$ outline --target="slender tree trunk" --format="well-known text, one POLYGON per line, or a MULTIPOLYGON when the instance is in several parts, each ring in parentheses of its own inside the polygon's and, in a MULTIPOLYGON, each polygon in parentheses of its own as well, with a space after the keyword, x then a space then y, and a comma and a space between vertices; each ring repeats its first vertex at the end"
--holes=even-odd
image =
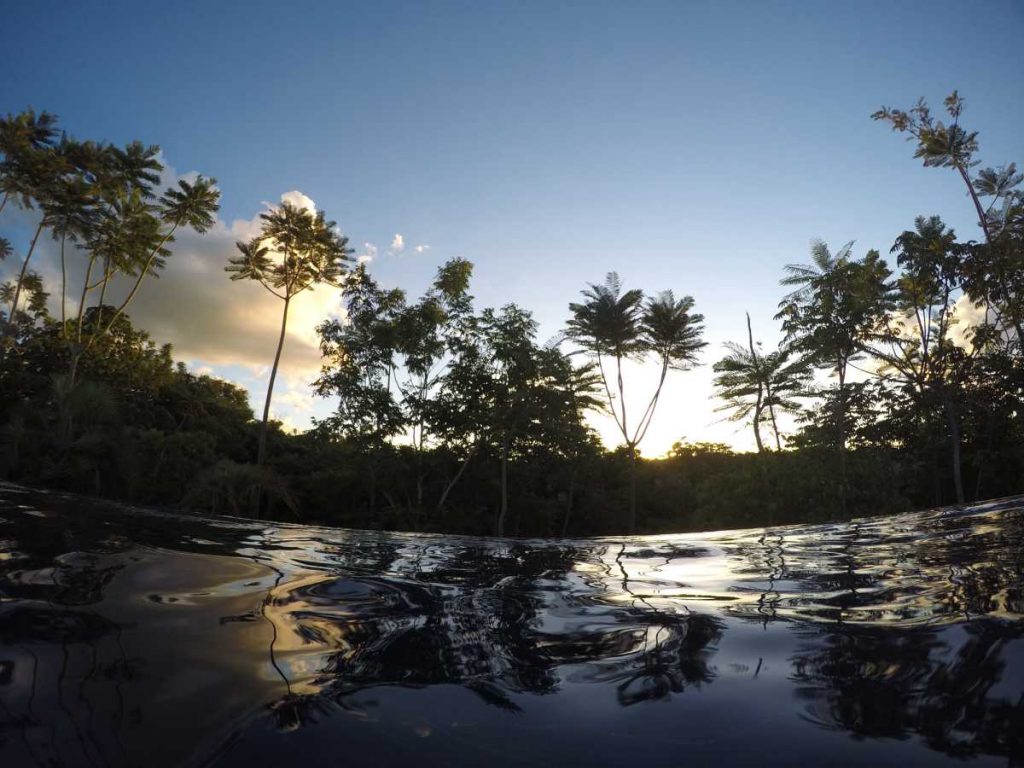
POLYGON ((983 207, 971 180, 965 168, 958 163, 955 167, 960 174, 967 188, 979 218, 979 223, 984 233, 987 243, 991 244, 992 240, 986 215, 983 207))
POLYGON ((423 507, 424 485, 423 458, 423 424, 421 420, 418 428, 419 432, 418 439, 414 442, 416 453, 416 500, 417 510, 422 511, 423 507))
POLYGON ((0 200, 0 214, 4 209, 8 201, 10 196, 10 192, 5 192, 3 196, 0 200))
POLYGON ((280 334, 266 395, 258 446, 257 465, 261 469, 265 463, 270 409, 274 385, 285 340, 290 299, 290 295, 284 301, 280 334))
POLYGON ((16 283, 14 295, 10 307, 10 311, 6 323, 8 327, 13 323, 14 318, 19 302, 24 280, 26 276, 29 263, 43 228, 43 222, 41 221, 38 225, 23 263, 16 283))
POLYGON ((753 430, 759 455, 765 451, 760 433, 760 421, 763 408, 763 387, 761 373, 759 369, 757 356, 752 333, 752 326, 749 311, 746 315, 748 330, 748 339, 749 349, 751 356, 751 361, 754 367, 755 376, 757 376, 757 397, 753 417, 753 430))
POLYGON ((82 336, 82 324, 85 311, 87 295, 89 290, 89 282, 96 257, 91 255, 87 268, 80 297, 79 305, 76 316, 75 336, 77 344, 81 346, 82 336))
POLYGON ((961 463, 961 443, 959 418, 952 398, 947 391, 944 395, 944 408, 950 433, 952 469, 957 503, 962 505, 965 501, 963 485, 961 463))
POLYGON ((71 351, 69 357, 68 377, 69 381, 69 387, 72 388, 75 386, 77 377, 77 371, 82 352, 76 345, 71 351))
POLYGON ((561 536, 566 537, 571 516, 573 510, 575 481, 577 469, 574 463, 570 473, 570 479, 568 487, 566 510, 561 531, 561 536))
POLYGON ((377 494, 377 473, 374 459, 370 458, 368 465, 369 484, 368 499, 371 524, 377 528, 376 500, 377 494))
POLYGON ((467 455, 456 474, 445 488, 440 498, 436 507, 438 513, 442 510, 449 495, 452 490, 464 473, 470 461, 477 449, 478 444, 474 444, 470 449, 467 455))
MULTIPOLYGON (((83 285, 76 317, 75 336, 74 340, 68 342, 69 352, 69 365, 68 369, 69 387, 73 389, 76 382, 78 364, 84 351, 82 343, 83 322, 92 269, 96 259, 94 255, 89 261, 83 285)), ((70 433, 70 424, 67 431, 70 433)))
POLYGON ((758 453, 759 454, 764 454, 764 447, 760 431, 759 424, 762 410, 760 394, 759 393, 757 405, 755 407, 753 418, 753 430, 758 453))
POLYGON ((840 476, 839 481, 839 489, 841 513, 845 516, 847 509, 847 461, 846 438, 846 416, 845 361, 840 361, 838 370, 839 380, 837 425, 838 431, 838 444, 840 476))
POLYGON ((980 453, 980 460, 978 463, 978 469, 976 477, 974 494, 973 498, 977 500, 982 498, 982 481, 984 474, 985 462, 992 454, 992 448, 994 440, 995 423, 994 412, 991 407, 986 407, 986 438, 985 447, 980 453))
POLYGON ((102 284, 97 304, 97 311, 95 319, 95 330, 90 336, 87 348, 91 346, 95 339, 104 333, 102 329, 102 320, 105 296, 112 274, 110 267, 110 259, 105 259, 103 267, 103 273, 102 284))
POLYGON ((620 354, 616 354, 617 374, 617 382, 619 394, 621 417, 621 427, 624 437, 628 437, 628 432, 626 408, 624 393, 624 383, 621 366, 622 359, 620 354))
POLYGON ((61 270, 61 331, 62 337, 66 338, 67 327, 66 326, 66 298, 67 276, 66 269, 65 248, 66 234, 62 234, 60 250, 61 270))
MULTIPOLYGON (((171 238, 178 227, 178 224, 174 224, 150 254, 130 292, 112 316, 106 329, 99 332, 104 333, 112 328, 114 323, 120 316, 131 302, 137 293, 143 281, 147 275, 159 251, 171 238)), ((288 299, 286 299, 286 306, 285 313, 287 313, 287 303, 288 299)))
POLYGON ((501 453, 500 508, 497 523, 497 535, 500 537, 504 536, 508 510, 508 475, 509 447, 510 439, 506 433, 502 438, 501 453))
POLYGON ((636 446, 629 442, 628 447, 630 463, 629 474, 630 487, 629 498, 629 520, 628 531, 629 535, 635 534, 636 528, 636 467, 637 461, 636 450, 636 446))
POLYGON ((777 451, 781 452, 781 440, 773 405, 769 405, 769 411, 776 443, 777 451))
MULTIPOLYGON (((961 164, 955 166, 966 186, 979 218, 979 224, 983 231, 987 245, 992 246, 993 240, 988 221, 981 201, 966 169, 961 164)), ((1018 317, 1014 316, 1012 323, 1017 333, 1019 344, 1024 342, 1024 330, 1018 317)), ((1009 290, 1004 280, 1000 279, 1001 286, 1005 295, 1005 300, 1009 303, 1009 290)))

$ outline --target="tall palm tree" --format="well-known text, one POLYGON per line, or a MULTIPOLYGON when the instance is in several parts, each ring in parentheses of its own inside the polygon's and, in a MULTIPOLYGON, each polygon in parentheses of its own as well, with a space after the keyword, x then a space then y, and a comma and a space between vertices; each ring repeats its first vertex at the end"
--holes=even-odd
POLYGON ((701 340, 703 329, 703 315, 692 313, 694 302, 688 295, 677 300, 670 290, 644 302, 643 292, 636 289, 623 292, 620 277, 611 271, 603 284, 593 284, 582 292, 585 302, 570 304, 571 317, 566 334, 596 358, 612 416, 623 438, 630 460, 629 533, 636 532, 636 466, 637 450, 651 424, 669 369, 686 370, 696 361, 699 350, 707 344, 701 340), (635 424, 631 426, 626 407, 622 363, 626 360, 641 360, 653 353, 661 364, 660 378, 647 406, 635 424), (614 360, 614 382, 618 396, 613 395, 610 372, 605 367, 606 357, 614 360))
POLYGON ((240 255, 230 259, 227 268, 232 280, 249 279, 257 281, 263 288, 283 302, 281 328, 266 395, 258 447, 257 466, 262 467, 265 461, 270 408, 274 385, 284 344, 290 304, 297 295, 319 284, 339 286, 352 250, 347 247, 348 238, 338 232, 335 222, 326 220, 323 210, 315 212, 283 201, 280 206, 260 214, 262 225, 260 234, 247 243, 236 243, 240 255))

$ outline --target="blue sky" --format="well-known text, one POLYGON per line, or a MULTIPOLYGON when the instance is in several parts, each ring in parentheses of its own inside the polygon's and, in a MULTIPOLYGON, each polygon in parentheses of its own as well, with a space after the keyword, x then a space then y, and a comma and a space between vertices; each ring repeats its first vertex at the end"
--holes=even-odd
MULTIPOLYGON (((744 310, 768 344, 778 339, 774 315, 783 263, 805 260, 810 238, 885 250, 917 214, 939 213, 965 236, 974 236, 970 209, 955 175, 921 168, 902 139, 868 118, 881 103, 906 107, 921 95, 936 104, 955 87, 968 98, 967 123, 981 131, 982 157, 990 165, 1024 158, 1024 4, 1017 2, 736 2, 208 3, 28 2, 2 0, 0 112, 47 108, 77 137, 159 143, 170 167, 216 176, 223 193, 223 243, 284 192, 300 190, 336 220, 362 253, 367 242, 379 249, 371 267, 381 281, 419 292, 442 261, 460 255, 477 264, 474 292, 481 306, 515 301, 533 310, 545 337, 559 331, 581 287, 616 269, 629 286, 691 294, 707 317, 708 364, 720 357, 722 341, 744 337, 744 310), (403 251, 386 253, 396 234, 403 235, 403 251)), ((678 437, 720 439, 745 447, 748 439, 712 411, 709 366, 674 380, 644 452, 657 455, 678 437)), ((183 357, 262 392, 259 368, 226 365, 229 337, 218 356, 165 318, 155 318, 151 331, 176 344, 183 357)), ((294 424, 305 423, 303 370, 297 363, 278 413, 294 424)), ((255 322, 253 351, 274 343, 255 322)), ((218 326, 201 328, 208 343, 219 335, 218 326)), ((335 299, 323 296, 312 308, 326 311, 335 299)), ((195 244, 196 258, 222 258, 195 244)), ((144 326, 148 305, 134 311, 144 326)), ((152 289, 142 299, 160 304, 152 289)), ((15 214, 0 229, 17 227, 15 214)))

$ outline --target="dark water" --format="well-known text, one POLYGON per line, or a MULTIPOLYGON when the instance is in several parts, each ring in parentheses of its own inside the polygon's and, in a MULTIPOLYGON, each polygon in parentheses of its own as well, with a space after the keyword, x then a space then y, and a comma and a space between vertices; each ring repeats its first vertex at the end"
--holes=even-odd
POLYGON ((936 765, 1024 765, 1024 509, 1022 500, 843 524, 680 536, 568 541, 512 541, 360 532, 147 514, 106 504, 0 486, 0 765, 394 765, 465 766, 936 765))

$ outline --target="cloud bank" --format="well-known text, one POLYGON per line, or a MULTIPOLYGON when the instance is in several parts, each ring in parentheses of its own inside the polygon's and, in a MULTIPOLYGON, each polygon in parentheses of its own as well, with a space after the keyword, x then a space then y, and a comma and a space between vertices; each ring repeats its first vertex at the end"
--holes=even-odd
MULTIPOLYGON (((251 219, 239 219, 229 223, 218 218, 211 230, 201 235, 189 230, 177 231, 166 266, 157 278, 147 277, 126 312, 135 326, 148 332, 157 343, 171 343, 175 359, 186 361, 196 373, 215 374, 248 388, 255 411, 261 414, 267 376, 280 332, 283 303, 252 280, 231 280, 225 269, 229 259, 237 254, 236 242, 246 241, 259 234, 261 221, 258 214, 251 219)), ((308 420, 314 399, 308 385, 319 374, 321 357, 315 327, 325 319, 343 315, 340 290, 330 286, 318 286, 303 292, 292 302, 272 414, 294 427, 308 420)), ((41 274, 51 295, 51 313, 60 316, 60 260, 56 243, 48 238, 40 241, 30 267, 41 274)), ((38 213, 13 209, 4 212, 4 232, 34 229, 38 213)), ((85 253, 68 251, 69 293, 76 295, 75 285, 81 286, 86 266, 85 253)), ((116 278, 108 288, 105 303, 118 304, 126 297, 132 281, 116 278)), ((315 212, 315 201, 296 189, 283 194, 280 200, 315 212)), ((163 175, 161 189, 196 174, 176 175, 170 168, 163 175)), ((4 274, 11 273, 13 262, 19 263, 25 249, 18 247, 14 260, 2 265, 4 274)), ((68 312, 76 311, 77 305, 69 295, 68 312)), ((366 253, 372 259, 377 249, 368 249, 366 253)))

